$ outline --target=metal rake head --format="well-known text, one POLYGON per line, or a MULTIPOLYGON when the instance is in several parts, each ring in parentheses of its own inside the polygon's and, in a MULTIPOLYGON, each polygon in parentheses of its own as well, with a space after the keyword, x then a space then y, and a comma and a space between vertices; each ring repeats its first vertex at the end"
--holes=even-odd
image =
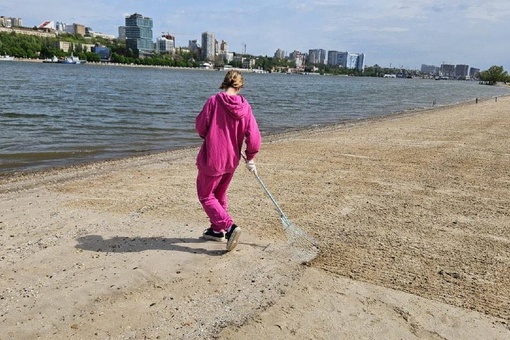
POLYGON ((300 228, 293 223, 284 223, 284 230, 287 237, 289 246, 292 247, 293 253, 301 260, 305 262, 309 262, 318 256, 319 252, 319 248, 318 241, 314 239, 305 232, 300 228))

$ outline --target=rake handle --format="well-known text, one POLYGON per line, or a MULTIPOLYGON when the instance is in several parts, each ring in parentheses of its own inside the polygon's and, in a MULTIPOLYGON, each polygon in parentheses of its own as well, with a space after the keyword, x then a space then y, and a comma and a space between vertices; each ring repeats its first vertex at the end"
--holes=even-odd
MULTIPOLYGON (((286 225, 290 225, 290 223, 287 218, 283 211, 278 204, 263 182, 261 178, 258 176, 257 172, 253 172, 254 175, 257 180, 267 195, 269 197, 279 213, 282 220, 286 225)), ((247 160, 244 154, 241 153, 242 157, 245 161, 247 160)))

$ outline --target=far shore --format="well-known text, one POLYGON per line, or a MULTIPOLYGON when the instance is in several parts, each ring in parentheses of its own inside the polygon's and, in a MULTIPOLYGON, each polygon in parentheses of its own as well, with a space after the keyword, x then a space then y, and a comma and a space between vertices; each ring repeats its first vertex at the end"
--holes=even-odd
MULTIPOLYGON (((187 67, 182 67, 159 65, 148 65, 126 64, 107 62, 90 62, 88 61, 83 65, 106 66, 133 67, 146 68, 170 69, 181 70, 189 70, 212 71, 225 71, 231 69, 236 69, 248 73, 261 73, 261 70, 255 69, 233 68, 207 68, 201 67, 197 68, 187 67)), ((44 59, 22 58, 15 58, 14 62, 15 61, 24 62, 43 63, 44 59)), ((270 74, 288 74, 311 75, 319 75, 321 74, 310 72, 301 72, 297 71, 292 73, 270 72, 263 72, 270 74)), ((510 86, 510 84, 502 82, 499 82, 493 85, 486 85, 489 86, 510 86)), ((435 80, 432 77, 428 78, 422 77, 413 77, 418 79, 422 79, 435 80)), ((454 80, 457 81, 479 81, 477 80, 454 80)), ((323 76, 333 76, 328 74, 327 74, 323 76)), ((337 76, 350 76, 348 75, 342 75, 337 76)))

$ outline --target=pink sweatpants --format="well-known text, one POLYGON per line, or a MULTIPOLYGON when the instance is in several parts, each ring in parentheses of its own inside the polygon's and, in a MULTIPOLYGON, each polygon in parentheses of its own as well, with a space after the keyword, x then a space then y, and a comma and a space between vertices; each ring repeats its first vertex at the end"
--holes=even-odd
POLYGON ((199 200, 210 221, 212 229, 217 232, 225 231, 233 224, 233 220, 227 211, 227 191, 230 183, 233 177, 234 173, 228 173, 217 176, 208 176, 199 171, 197 178, 197 192, 199 200))

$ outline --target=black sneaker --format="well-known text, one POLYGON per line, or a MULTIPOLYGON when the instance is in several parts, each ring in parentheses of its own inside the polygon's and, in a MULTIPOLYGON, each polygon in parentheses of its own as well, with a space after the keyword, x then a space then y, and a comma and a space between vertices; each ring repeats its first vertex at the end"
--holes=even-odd
POLYGON ((224 233, 222 232, 215 232, 211 227, 204 230, 202 237, 205 239, 219 242, 223 242, 224 240, 224 233))
POLYGON ((230 229, 225 235, 225 237, 227 240, 227 244, 226 248, 227 252, 228 252, 234 249, 237 245, 239 237, 241 233, 241 228, 233 224, 230 229))

